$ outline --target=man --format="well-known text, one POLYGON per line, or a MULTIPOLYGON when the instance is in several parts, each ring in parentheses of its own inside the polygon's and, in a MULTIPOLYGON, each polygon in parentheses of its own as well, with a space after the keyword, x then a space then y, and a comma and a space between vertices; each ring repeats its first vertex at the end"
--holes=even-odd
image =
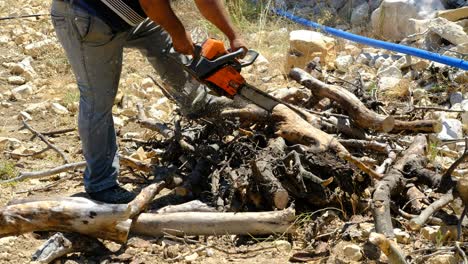
MULTIPOLYGON (((112 115, 112 108, 118 87, 122 64, 123 47, 137 48, 143 53, 164 81, 172 87, 175 93, 182 95, 180 101, 186 114, 202 111, 208 105, 216 104, 216 99, 207 93, 206 88, 192 80, 174 59, 187 63, 187 57, 181 54, 190 55, 194 53, 194 47, 190 36, 171 8, 169 0, 53 0, 51 11, 52 20, 57 36, 65 51, 74 73, 80 92, 80 102, 78 124, 83 151, 87 164, 84 174, 84 183, 85 189, 92 199, 108 203, 126 203, 132 200, 135 195, 119 186, 117 179, 119 171, 119 163, 115 133, 112 115), (171 48, 172 47, 180 53, 175 53, 171 48)), ((232 51, 246 46, 234 29, 221 0, 194 0, 201 14, 223 32, 229 38, 232 51)))

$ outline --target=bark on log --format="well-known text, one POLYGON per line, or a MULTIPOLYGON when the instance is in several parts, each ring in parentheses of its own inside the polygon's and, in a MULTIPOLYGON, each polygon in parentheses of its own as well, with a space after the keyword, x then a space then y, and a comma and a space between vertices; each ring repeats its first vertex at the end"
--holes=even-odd
POLYGON ((252 176, 254 180, 263 192, 264 196, 275 208, 280 209, 286 208, 289 198, 288 191, 282 186, 280 182, 273 173, 274 169, 272 165, 273 160, 284 155, 284 151, 286 144, 282 138, 277 138, 269 141, 268 145, 256 159, 251 161, 252 176))
POLYGON ((381 181, 377 182, 374 194, 373 195, 372 203, 375 225, 376 231, 390 237, 394 236, 390 210, 390 203, 392 195, 402 190, 405 185, 405 180, 402 174, 403 168, 408 161, 424 154, 425 148, 427 143, 425 135, 418 135, 408 149, 404 153, 403 157, 396 162, 395 164, 384 177, 381 181))
POLYGON ((384 116, 376 113, 368 109, 355 95, 348 91, 337 86, 324 83, 319 80, 314 78, 302 69, 295 68, 290 71, 290 76, 299 83, 310 89, 314 95, 328 98, 337 102, 350 116, 353 121, 355 121, 358 126, 378 131, 397 133, 402 131, 423 132, 434 133, 440 131, 441 127, 440 122, 435 120, 407 121, 396 120, 391 116, 384 116))
POLYGON ((73 232, 123 243, 127 240, 132 220, 128 220, 130 215, 130 207, 125 204, 115 205, 105 204, 79 197, 73 197, 71 198, 59 198, 55 200, 37 201, 21 204, 10 205, 0 210, 0 237, 16 235, 36 231, 52 231, 73 232))
POLYGON ((140 213, 163 187, 165 182, 153 184, 143 189, 139 195, 133 201, 128 204, 106 204, 80 197, 50 198, 43 200, 36 200, 24 203, 10 205, 0 210, 0 237, 15 235, 36 231, 58 231, 79 233, 93 237, 106 239, 122 243, 126 242, 130 230, 131 222, 129 219, 140 213))
POLYGON ((373 244, 379 247, 380 250, 388 257, 389 263, 396 264, 405 264, 407 263, 406 258, 404 254, 396 242, 385 237, 384 235, 376 233, 371 233, 369 237, 369 241, 373 244))
POLYGON ((110 240, 120 243, 126 243, 129 232, 134 234, 160 236, 166 233, 193 235, 258 234, 291 233, 295 231, 294 227, 295 213, 293 209, 271 212, 247 213, 228 213, 190 212, 159 214, 141 214, 132 220, 128 219, 144 207, 145 202, 159 189, 161 185, 153 185, 148 188, 145 196, 131 204, 123 204, 117 205, 105 204, 78 197, 51 199, 11 205, 0 210, 0 237, 18 235, 35 231, 57 231, 78 233, 92 237, 110 240))
POLYGON ((272 110, 272 116, 276 122, 276 134, 291 142, 309 146, 316 151, 325 151, 332 150, 341 158, 354 165, 367 174, 375 178, 380 179, 382 175, 375 172, 350 154, 346 148, 334 137, 316 128, 303 119, 296 113, 285 105, 279 104, 272 110))
POLYGON ((168 233, 175 235, 221 235, 230 234, 247 235, 274 234, 295 233, 294 225, 295 213, 293 209, 289 208, 281 211, 267 212, 228 213, 194 212, 173 213, 165 214, 150 214, 144 213, 138 216, 131 228, 131 234, 153 236, 159 236, 168 233))
POLYGON ((275 208, 282 209, 286 208, 287 204, 289 200, 289 195, 287 191, 283 187, 273 173, 273 169, 267 161, 260 160, 258 161, 252 161, 251 164, 252 171, 252 175, 257 183, 261 186, 267 199, 270 200, 275 208))

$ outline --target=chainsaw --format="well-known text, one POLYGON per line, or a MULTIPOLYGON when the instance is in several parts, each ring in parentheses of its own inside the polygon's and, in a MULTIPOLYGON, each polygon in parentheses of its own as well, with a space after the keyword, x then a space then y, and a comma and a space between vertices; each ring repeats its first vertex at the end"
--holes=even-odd
POLYGON ((219 95, 223 95, 233 99, 238 96, 249 101, 270 112, 277 104, 284 104, 290 107, 288 104, 264 92, 253 86, 248 84, 241 74, 241 69, 248 66, 252 65, 259 55, 256 51, 249 49, 242 60, 245 50, 241 49, 233 52, 228 52, 225 47, 222 41, 210 38, 203 43, 195 45, 195 54, 190 62, 183 64, 184 68, 188 72, 195 78, 202 83, 206 85, 213 91, 219 95))

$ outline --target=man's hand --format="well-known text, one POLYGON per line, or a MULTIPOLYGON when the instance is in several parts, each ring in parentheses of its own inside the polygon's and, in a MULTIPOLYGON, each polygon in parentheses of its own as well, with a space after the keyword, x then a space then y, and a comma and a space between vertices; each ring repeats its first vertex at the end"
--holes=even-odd
POLYGON ((190 35, 187 31, 185 34, 181 34, 170 36, 172 37, 173 47, 177 52, 187 55, 194 55, 194 45, 190 35))
POLYGON ((246 45, 243 39, 239 38, 235 38, 235 39, 230 40, 230 45, 232 53, 233 52, 238 50, 239 49, 243 49, 244 51, 243 57, 244 56, 245 56, 248 50, 246 45))

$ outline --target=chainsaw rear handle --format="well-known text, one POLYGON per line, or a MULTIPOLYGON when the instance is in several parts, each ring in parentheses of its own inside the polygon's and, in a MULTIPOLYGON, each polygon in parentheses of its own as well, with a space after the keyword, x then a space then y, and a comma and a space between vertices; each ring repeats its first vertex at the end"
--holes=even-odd
POLYGON ((259 55, 259 53, 253 50, 248 50, 247 53, 243 59, 242 58, 241 64, 241 68, 249 66, 253 64, 258 57, 259 55))

